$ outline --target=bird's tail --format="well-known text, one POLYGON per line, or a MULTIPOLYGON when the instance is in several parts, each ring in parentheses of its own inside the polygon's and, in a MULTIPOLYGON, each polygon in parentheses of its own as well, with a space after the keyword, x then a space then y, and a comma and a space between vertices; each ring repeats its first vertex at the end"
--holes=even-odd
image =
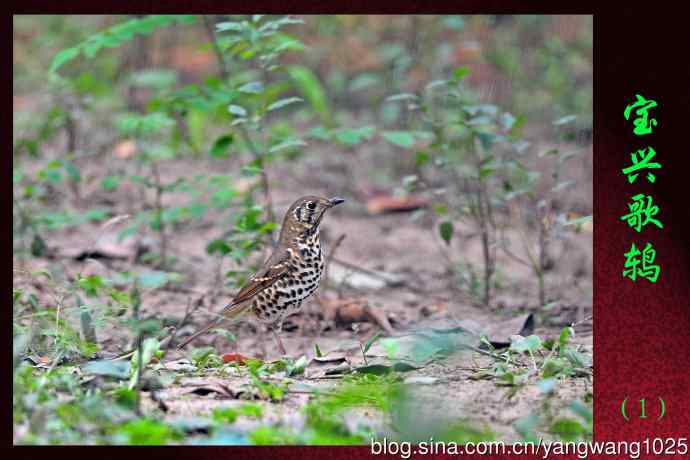
POLYGON ((177 348, 181 349, 194 340, 207 332, 212 328, 219 326, 224 320, 231 320, 245 313, 251 306, 251 302, 244 302, 246 303, 234 304, 236 305, 230 304, 221 311, 222 317, 211 322, 203 328, 179 344, 177 348))

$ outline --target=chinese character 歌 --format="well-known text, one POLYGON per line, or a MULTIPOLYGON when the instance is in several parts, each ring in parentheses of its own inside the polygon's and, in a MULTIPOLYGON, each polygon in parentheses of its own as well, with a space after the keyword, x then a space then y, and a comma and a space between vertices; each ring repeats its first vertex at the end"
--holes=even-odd
POLYGON ((654 283, 657 281, 660 271, 660 267, 653 264, 657 252, 652 247, 651 243, 647 243, 642 252, 633 243, 629 252, 624 254, 626 258, 625 267, 622 276, 630 278, 633 282, 639 277, 644 278, 654 283), (638 258, 641 254, 642 259, 638 258))
POLYGON ((640 232, 641 228, 651 222, 660 228, 664 228, 662 224, 659 220, 653 218, 659 211, 658 206, 652 204, 652 197, 639 194, 632 197, 633 202, 628 204, 630 212, 619 219, 626 220, 629 226, 640 232))
MULTIPOLYGON (((641 149, 631 154, 632 165, 622 170, 628 177, 629 183, 633 183, 637 177, 640 170, 645 168, 652 169, 657 169, 661 168, 660 163, 650 161, 655 157, 656 153, 652 147, 648 147, 647 149, 641 149)), ((655 181, 655 177, 653 173, 649 172, 647 174, 647 178, 649 182, 654 183, 655 181)))
POLYGON ((636 135, 641 135, 650 134, 652 131, 652 127, 657 125, 656 119, 649 119, 648 111, 652 108, 656 107, 657 105, 656 101, 652 100, 647 100, 639 94, 636 95, 637 101, 629 105, 625 108, 624 115, 625 119, 629 121, 630 117, 631 111, 637 108, 634 113, 639 116, 633 121, 635 127, 633 131, 636 135))

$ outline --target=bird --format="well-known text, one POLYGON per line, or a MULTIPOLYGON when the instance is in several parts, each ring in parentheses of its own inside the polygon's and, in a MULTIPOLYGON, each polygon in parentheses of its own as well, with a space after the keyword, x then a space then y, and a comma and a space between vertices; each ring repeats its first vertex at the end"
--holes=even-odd
POLYGON ((280 337, 283 322, 286 317, 299 311, 303 302, 316 292, 324 269, 324 258, 320 242, 320 225, 325 214, 328 210, 345 201, 342 197, 325 198, 309 195, 297 199, 288 209, 284 217, 276 248, 256 273, 252 275, 227 306, 222 309, 217 320, 213 321, 178 345, 179 350, 212 328, 217 327, 224 321, 235 319, 247 313, 252 313, 259 322, 269 325, 282 356, 288 355, 280 337))

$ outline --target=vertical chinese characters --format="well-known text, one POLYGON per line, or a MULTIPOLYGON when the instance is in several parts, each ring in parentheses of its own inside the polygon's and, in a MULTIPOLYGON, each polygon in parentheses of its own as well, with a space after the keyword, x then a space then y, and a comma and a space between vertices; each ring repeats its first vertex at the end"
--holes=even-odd
MULTIPOLYGON (((643 278, 655 284, 661 271, 659 264, 654 264, 656 253, 651 243, 647 242, 641 251, 633 242, 629 251, 624 254, 626 260, 624 265, 623 276, 635 281, 639 278, 643 278)), ((632 196, 628 206, 628 213, 619 218, 624 221, 638 233, 649 223, 659 228, 663 228, 662 222, 655 217, 659 212, 659 206, 655 205, 652 196, 639 193, 632 196)), ((658 106, 657 102, 637 94, 636 101, 626 106, 623 117, 627 120, 633 119, 633 133, 639 136, 651 134, 657 123, 656 118, 650 118, 650 110, 658 106)), ((626 176, 630 184, 634 184, 641 173, 645 173, 648 182, 653 184, 657 180, 653 170, 660 169, 662 164, 654 160, 656 156, 656 152, 650 145, 630 154, 631 164, 622 169, 622 174, 626 176)))

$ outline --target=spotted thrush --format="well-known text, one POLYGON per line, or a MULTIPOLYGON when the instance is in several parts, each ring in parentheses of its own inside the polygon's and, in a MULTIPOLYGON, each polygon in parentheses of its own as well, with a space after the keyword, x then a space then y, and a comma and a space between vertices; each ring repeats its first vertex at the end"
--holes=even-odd
POLYGON ((286 317, 299 311, 303 302, 317 290, 324 267, 324 259, 320 244, 319 231, 322 218, 327 210, 345 201, 338 197, 328 199, 315 196, 301 197, 291 205, 284 217, 277 248, 258 271, 252 276, 231 302, 222 310, 219 318, 191 336, 177 347, 182 348, 192 341, 212 328, 219 326, 225 319, 230 320, 250 311, 260 322, 270 325, 281 353, 286 354, 280 335, 283 321, 286 317))

